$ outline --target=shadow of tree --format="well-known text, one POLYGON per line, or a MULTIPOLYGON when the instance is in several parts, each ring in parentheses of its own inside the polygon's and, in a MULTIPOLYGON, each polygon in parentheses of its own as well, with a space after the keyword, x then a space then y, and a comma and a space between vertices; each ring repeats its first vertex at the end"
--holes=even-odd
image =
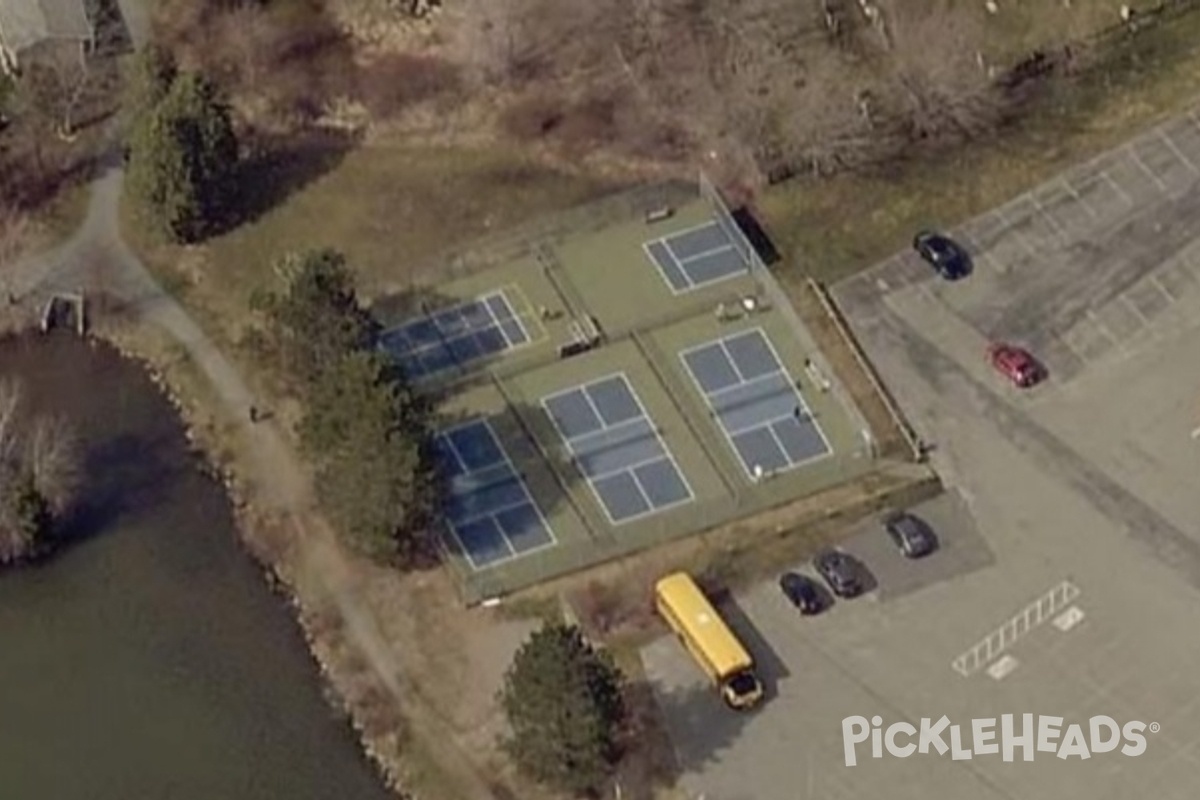
POLYGON ((655 694, 668 730, 674 743, 678 770, 682 772, 693 772, 720 760, 721 756, 740 736, 743 729, 754 717, 756 711, 738 712, 725 705, 708 683, 695 683, 677 688, 658 688, 655 694))
POLYGON ((169 458, 166 454, 178 443, 170 441, 175 436, 164 433, 149 437, 140 432, 121 433, 95 443, 86 450, 81 471, 84 477, 79 493, 79 500, 57 526, 55 537, 60 545, 67 546, 84 540, 108 528, 120 518, 153 512, 168 500, 170 490, 186 472, 194 469, 198 465, 169 458))
POLYGON ((256 220, 304 187, 337 167, 345 156, 359 144, 360 137, 354 134, 327 129, 309 131, 284 137, 264 134, 251 134, 249 151, 237 166, 233 180, 237 189, 236 196, 212 235, 219 235, 256 220))

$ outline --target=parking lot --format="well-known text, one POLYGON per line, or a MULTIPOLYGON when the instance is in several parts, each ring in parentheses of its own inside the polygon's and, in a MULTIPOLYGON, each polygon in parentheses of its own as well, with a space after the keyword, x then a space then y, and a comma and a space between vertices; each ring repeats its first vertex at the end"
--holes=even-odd
POLYGON ((962 282, 944 283, 906 252, 834 289, 836 296, 868 353, 922 437, 933 444, 933 463, 952 490, 921 511, 937 529, 943 547, 923 562, 906 562, 893 550, 876 523, 866 524, 845 545, 870 567, 877 585, 866 596, 838 602, 821 616, 802 619, 770 583, 725 605, 766 673, 770 699, 758 712, 740 717, 722 709, 685 652, 668 638, 643 651, 648 673, 656 684, 690 795, 711 800, 794 800, 806 798, 1186 798, 1200 765, 1200 720, 1194 712, 1200 693, 1200 638, 1193 634, 1200 588, 1200 512, 1195 478, 1200 471, 1200 326, 1200 115, 1192 114, 1168 124, 950 233, 972 252, 975 272, 962 282), (880 716, 884 724, 945 716, 968 728, 972 719, 1026 713, 1057 716, 1085 726, 1093 714, 1156 724, 1140 757, 1104 752, 1084 761, 1038 753, 1035 761, 1008 763, 993 754, 955 761, 949 754, 873 759, 868 744, 859 745, 857 766, 845 767, 841 723, 847 715, 880 716), (997 338, 1023 343, 1048 364, 1050 380, 1025 394, 1009 387, 982 358, 986 343, 997 338))

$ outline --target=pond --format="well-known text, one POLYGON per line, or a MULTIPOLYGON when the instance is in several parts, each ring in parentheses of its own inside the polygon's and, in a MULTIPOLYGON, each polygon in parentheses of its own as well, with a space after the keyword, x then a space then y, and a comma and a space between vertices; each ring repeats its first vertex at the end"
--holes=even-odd
POLYGON ((0 797, 28 800, 268 800, 383 800, 390 797, 361 753, 351 731, 324 699, 317 671, 286 603, 269 591, 261 573, 237 543, 229 504, 220 484, 202 474, 188 448, 181 421, 141 367, 102 344, 90 345, 68 334, 13 338, 0 343, 0 376, 17 375, 25 381, 27 402, 70 419, 86 447, 84 505, 70 529, 71 543, 44 565, 0 571, 0 797))

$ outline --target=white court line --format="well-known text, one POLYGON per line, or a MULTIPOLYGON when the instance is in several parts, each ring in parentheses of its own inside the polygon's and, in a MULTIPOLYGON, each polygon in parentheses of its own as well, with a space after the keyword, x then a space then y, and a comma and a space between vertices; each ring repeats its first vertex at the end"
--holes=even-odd
POLYGON ((1089 216, 1094 219, 1098 219, 1098 214, 1069 181, 1064 178, 1060 178, 1059 182, 1064 189, 1075 199, 1076 203, 1083 207, 1089 216))
MULTIPOLYGON (((405 349, 398 357, 404 359, 415 359, 419 363, 422 354, 439 349, 447 350, 454 362, 454 366, 465 368, 470 364, 493 355, 503 354, 531 345, 535 341, 517 315, 514 307, 503 290, 497 290, 415 318, 382 332, 380 338, 397 331, 402 331, 424 322, 431 323, 438 335, 438 341, 425 343, 405 349), (495 327, 506 343, 506 347, 500 351, 481 353, 463 362, 459 362, 450 347, 450 343, 467 339, 495 327), (497 297, 501 298, 512 313, 510 318, 521 330, 527 341, 515 345, 502 327, 487 301, 497 297), (492 321, 483 327, 473 327, 462 310, 472 305, 481 305, 492 321), (465 329, 457 333, 447 333, 439 324, 437 318, 455 312, 465 322, 465 329)), ((454 367, 444 367, 437 370, 426 372, 421 378, 428 378, 454 367)))
POLYGON ((553 530, 538 504, 532 496, 525 482, 487 419, 476 419, 447 428, 438 433, 450 447, 454 456, 465 469, 466 465, 458 450, 447 434, 458 430, 483 425, 504 459, 483 469, 489 469, 500 464, 505 464, 516 479, 524 497, 524 501, 479 514, 462 523, 466 525, 484 518, 491 518, 509 550, 509 555, 483 564, 476 563, 458 530, 458 524, 449 521, 448 527, 472 570, 476 572, 502 565, 512 560, 541 551, 557 544, 557 539, 553 530), (518 552, 496 517, 497 514, 527 504, 533 509, 550 540, 542 545, 518 552))
POLYGON ((1130 196, 1112 177, 1107 170, 1102 170, 1099 174, 1109 185, 1124 201, 1127 206, 1132 208, 1135 204, 1130 196))
POLYGON ((614 527, 627 524, 695 500, 695 494, 683 472, 644 407, 623 370, 591 380, 586 383, 544 396, 540 401, 543 409, 571 456, 609 522, 614 527), (578 464, 579 456, 588 454, 579 451, 575 445, 582 439, 643 420, 646 422, 655 437, 662 454, 657 460, 666 460, 671 463, 688 493, 686 497, 666 505, 655 505, 632 470, 635 465, 598 476, 589 475, 578 464), (586 389, 614 378, 619 378, 637 405, 641 416, 610 425, 606 423, 586 389), (647 506, 647 510, 618 520, 614 519, 608 505, 595 485, 597 480, 628 471, 647 506), (578 392, 582 395, 603 427, 576 437, 568 437, 549 408, 549 402, 555 398, 578 392))
POLYGON ((697 224, 691 227, 683 229, 666 234, 660 238, 664 241, 675 238, 679 238, 699 231, 711 227, 715 228, 727 239, 729 238, 720 224, 715 221, 710 219, 709 221, 697 224))
MULTIPOLYGON (((782 374, 802 413, 821 439, 824 447, 824 452, 798 462, 792 460, 772 428, 768 429, 788 462, 783 471, 790 471, 819 459, 832 456, 834 452, 828 438, 812 413, 802 393, 796 387, 795 381, 783 363, 772 341, 760 326, 680 351, 679 356, 695 387, 704 399, 711 416, 715 419, 729 446, 749 477, 754 480, 754 473, 733 442, 733 436, 713 403, 713 396, 753 383, 769 379, 782 374), (708 347, 717 344, 736 373, 742 379, 742 383, 710 393, 705 390, 686 358, 689 353, 708 347), (755 332, 769 348, 777 366, 777 371, 747 381, 725 345, 726 340, 755 332)), ((743 433, 756 428, 752 427, 741 431, 743 433)), ((765 427, 768 422, 756 427, 765 427)))
POLYGON ((1125 149, 1133 160, 1146 174, 1158 186, 1159 190, 1165 194, 1167 193, 1167 187, 1160 177, 1150 169, 1134 148, 1132 144, 1126 145, 1125 149))
POLYGON ((1161 139, 1181 161, 1189 167, 1193 173, 1200 174, 1200 170, 1176 145, 1164 129, 1159 128, 1158 132, 1161 139))
POLYGON ((504 339, 508 350, 514 349, 517 345, 510 339, 488 301, 495 297, 499 297, 510 313, 509 319, 514 322, 525 336, 525 340, 522 344, 530 342, 532 338, 517 315, 513 306, 509 301, 504 291, 502 290, 490 294, 479 300, 491 319, 491 326, 496 328, 504 339))
MULTIPOLYGON (((718 247, 707 250, 685 258, 673 253, 677 261, 680 265, 684 265, 690 262, 718 253, 737 249, 731 244, 725 244, 718 247)), ((666 244, 670 249, 670 243, 666 244)))
POLYGON ((665 243, 665 239, 661 238, 643 243, 642 247, 647 257, 651 261, 673 295, 677 296, 695 288, 689 276, 679 263, 672 250, 665 243), (650 247, 655 244, 664 244, 667 254, 688 284, 683 288, 678 290, 671 282, 663 266, 651 252, 650 247))

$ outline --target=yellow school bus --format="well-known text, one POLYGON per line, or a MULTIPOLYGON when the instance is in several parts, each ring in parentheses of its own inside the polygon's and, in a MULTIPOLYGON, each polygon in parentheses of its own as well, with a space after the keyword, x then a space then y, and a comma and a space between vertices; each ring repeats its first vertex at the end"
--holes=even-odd
POLYGON ((725 702, 734 709, 748 709, 759 703, 763 696, 763 687, 755 672, 753 660, 744 647, 717 612, 690 575, 680 572, 661 578, 655 586, 655 602, 657 611, 666 621, 717 688, 725 702))

